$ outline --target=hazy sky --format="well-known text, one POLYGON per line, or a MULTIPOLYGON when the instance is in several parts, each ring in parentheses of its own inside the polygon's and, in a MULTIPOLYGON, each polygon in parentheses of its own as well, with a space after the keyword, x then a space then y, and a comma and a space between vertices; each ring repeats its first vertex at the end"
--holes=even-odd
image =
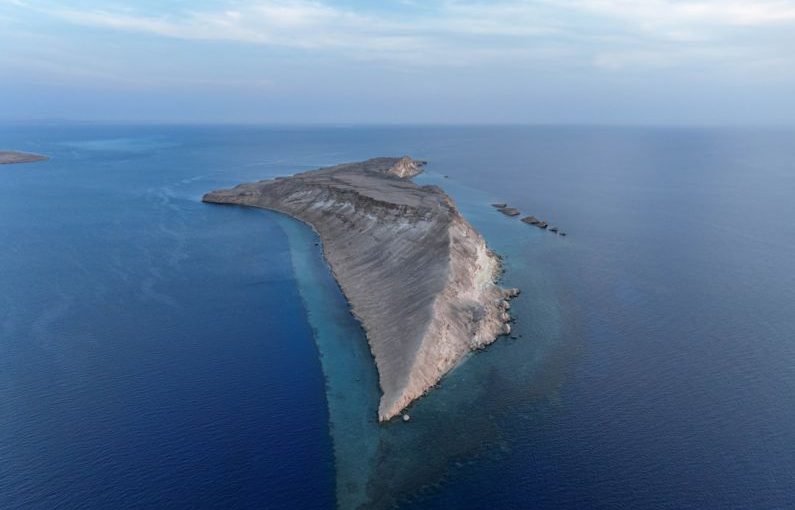
POLYGON ((59 0, 0 0, 0 119, 59 118, 73 119, 256 122, 622 123, 729 124, 795 123, 795 0, 525 0, 484 1, 242 0, 59 0))

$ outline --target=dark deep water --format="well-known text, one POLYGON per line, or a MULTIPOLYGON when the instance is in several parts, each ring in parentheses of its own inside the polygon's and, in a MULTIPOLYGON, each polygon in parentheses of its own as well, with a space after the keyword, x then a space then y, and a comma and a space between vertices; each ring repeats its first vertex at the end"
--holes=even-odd
POLYGON ((527 127, 326 127, 0 126, 0 147, 49 154, 51 161, 0 168, 0 508, 321 508, 359 504, 413 508, 789 508, 795 504, 795 131, 784 129, 719 129, 527 127), (420 182, 441 184, 492 246, 507 258, 505 283, 524 289, 512 308, 520 338, 502 340, 467 361, 412 410, 411 424, 374 425, 377 389, 365 342, 325 266, 309 229, 276 213, 200 204, 201 194, 210 189, 345 161, 406 153, 431 162, 420 182), (487 205, 499 199, 560 226, 570 235, 563 239, 501 216, 487 205))

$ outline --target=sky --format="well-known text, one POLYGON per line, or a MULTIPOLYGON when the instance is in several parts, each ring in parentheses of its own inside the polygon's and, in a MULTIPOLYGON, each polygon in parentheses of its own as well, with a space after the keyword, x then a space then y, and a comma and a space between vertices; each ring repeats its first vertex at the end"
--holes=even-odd
POLYGON ((0 0, 0 120, 64 119, 93 121, 265 123, 388 123, 655 124, 698 125, 795 124, 795 0, 498 0, 494 1, 420 0, 137 0, 0 0))

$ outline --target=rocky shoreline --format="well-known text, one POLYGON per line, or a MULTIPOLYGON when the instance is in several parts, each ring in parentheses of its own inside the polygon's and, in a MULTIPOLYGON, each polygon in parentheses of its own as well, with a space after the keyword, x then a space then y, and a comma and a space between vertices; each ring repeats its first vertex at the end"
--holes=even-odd
POLYGON ((321 238, 325 256, 354 314, 363 326, 378 369, 382 395, 379 405, 379 421, 386 421, 398 415, 413 401, 428 391, 469 353, 493 342, 498 336, 510 334, 509 299, 519 294, 518 289, 502 289, 496 283, 502 270, 498 256, 488 249, 482 236, 463 218, 450 197, 436 186, 419 186, 410 179, 421 172, 424 162, 404 158, 379 158, 301 173, 294 176, 240 185, 232 189, 210 192, 203 197, 204 202, 260 207, 285 213, 312 226, 321 238))
POLYGON ((46 156, 16 151, 0 151, 0 164, 9 164, 26 163, 46 160, 50 158, 46 156))

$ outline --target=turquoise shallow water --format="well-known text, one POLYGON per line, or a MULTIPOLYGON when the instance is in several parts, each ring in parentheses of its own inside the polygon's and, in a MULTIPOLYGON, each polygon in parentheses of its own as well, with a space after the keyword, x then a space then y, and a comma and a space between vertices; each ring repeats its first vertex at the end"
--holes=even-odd
POLYGON ((362 329, 350 312, 347 304, 324 259, 317 235, 299 221, 280 215, 276 219, 287 235, 292 257, 294 271, 321 358, 326 381, 326 396, 329 412, 329 427, 334 446, 338 501, 342 507, 355 507, 367 504, 366 485, 375 467, 379 427, 375 423, 380 395, 377 372, 362 329))
POLYGON ((0 168, 0 319, 0 506, 4 508, 211 507, 326 508, 355 506, 421 508, 785 508, 795 505, 794 346, 795 153, 792 130, 496 127, 292 128, 80 125, 1 127, 0 145, 52 155, 51 162, 0 168), (323 260, 316 236, 304 225, 276 213, 200 204, 206 190, 340 162, 405 153, 431 161, 420 182, 442 185, 506 263, 505 285, 524 290, 513 306, 517 339, 503 339, 465 362, 411 409, 412 422, 376 426, 377 377, 364 339, 323 260), (505 200, 568 231, 564 239, 501 216, 487 204, 505 200))

